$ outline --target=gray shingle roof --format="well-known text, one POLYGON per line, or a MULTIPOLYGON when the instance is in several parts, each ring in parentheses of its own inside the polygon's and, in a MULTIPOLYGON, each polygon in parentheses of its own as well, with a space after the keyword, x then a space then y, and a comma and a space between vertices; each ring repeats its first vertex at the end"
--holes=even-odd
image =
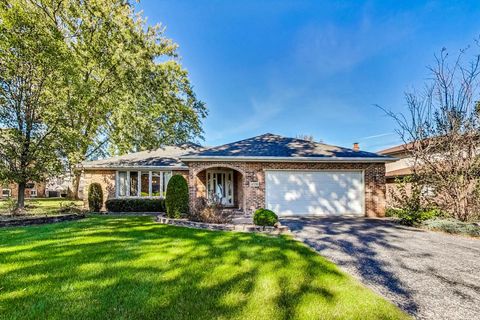
POLYGON ((81 167, 88 169, 107 168, 125 168, 148 167, 167 167, 173 169, 186 169, 186 165, 179 160, 180 156, 193 152, 194 152, 204 149, 200 146, 195 144, 187 144, 179 146, 167 146, 154 150, 144 151, 98 160, 82 162, 81 167))
POLYGON ((275 158, 284 159, 289 158, 292 160, 298 159, 315 160, 339 160, 352 161, 356 160, 361 161, 362 159, 377 160, 381 162, 394 160, 394 158, 364 151, 356 151, 352 149, 299 139, 284 137, 268 133, 262 135, 216 147, 210 148, 181 157, 182 161, 186 162, 190 160, 198 159, 217 158, 261 158, 274 160, 275 158))

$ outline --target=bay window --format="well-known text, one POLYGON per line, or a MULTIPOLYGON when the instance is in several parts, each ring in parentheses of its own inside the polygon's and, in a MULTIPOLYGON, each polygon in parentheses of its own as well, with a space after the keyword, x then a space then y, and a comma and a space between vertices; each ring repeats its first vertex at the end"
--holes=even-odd
POLYGON ((172 171, 116 171, 115 190, 116 197, 165 197, 168 182, 172 175, 172 171))

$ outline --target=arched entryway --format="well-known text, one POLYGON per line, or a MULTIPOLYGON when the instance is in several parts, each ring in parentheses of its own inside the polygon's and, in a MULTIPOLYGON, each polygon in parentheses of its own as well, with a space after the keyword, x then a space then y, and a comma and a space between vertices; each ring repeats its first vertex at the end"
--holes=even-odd
POLYGON ((223 166, 212 166, 199 171, 195 176, 195 181, 196 197, 203 197, 207 199, 215 199, 221 201, 226 208, 238 209, 243 211, 245 207, 244 188, 244 174, 238 170, 231 167, 223 166))

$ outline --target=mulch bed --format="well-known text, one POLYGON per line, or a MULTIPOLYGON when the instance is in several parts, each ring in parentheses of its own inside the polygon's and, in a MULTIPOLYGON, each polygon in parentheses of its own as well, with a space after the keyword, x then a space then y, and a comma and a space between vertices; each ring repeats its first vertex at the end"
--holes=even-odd
POLYGON ((64 215, 44 216, 25 216, 13 217, 6 219, 0 221, 0 227, 23 226, 53 223, 67 221, 77 220, 85 218, 87 216, 84 214, 62 214, 64 215))

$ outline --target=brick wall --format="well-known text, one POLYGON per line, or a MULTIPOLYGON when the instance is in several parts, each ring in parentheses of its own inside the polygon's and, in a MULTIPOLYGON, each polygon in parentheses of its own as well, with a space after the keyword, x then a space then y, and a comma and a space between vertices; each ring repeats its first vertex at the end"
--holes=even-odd
POLYGON ((365 178, 365 215, 372 217, 384 217, 385 209, 385 163, 309 163, 277 162, 189 162, 189 177, 190 201, 192 206, 195 197, 200 196, 205 196, 205 170, 211 168, 231 168, 241 173, 244 178, 242 181, 243 187, 243 205, 238 204, 248 212, 250 212, 265 206, 265 170, 285 169, 296 170, 363 170, 365 178), (259 187, 250 186, 250 182, 259 182, 259 187))
POLYGON ((105 204, 106 200, 110 199, 115 197, 115 181, 116 171, 112 170, 89 170, 84 172, 82 178, 84 181, 83 199, 85 208, 88 208, 88 191, 90 184, 95 183, 99 183, 102 188, 104 200, 104 204, 101 210, 105 210, 105 204))

